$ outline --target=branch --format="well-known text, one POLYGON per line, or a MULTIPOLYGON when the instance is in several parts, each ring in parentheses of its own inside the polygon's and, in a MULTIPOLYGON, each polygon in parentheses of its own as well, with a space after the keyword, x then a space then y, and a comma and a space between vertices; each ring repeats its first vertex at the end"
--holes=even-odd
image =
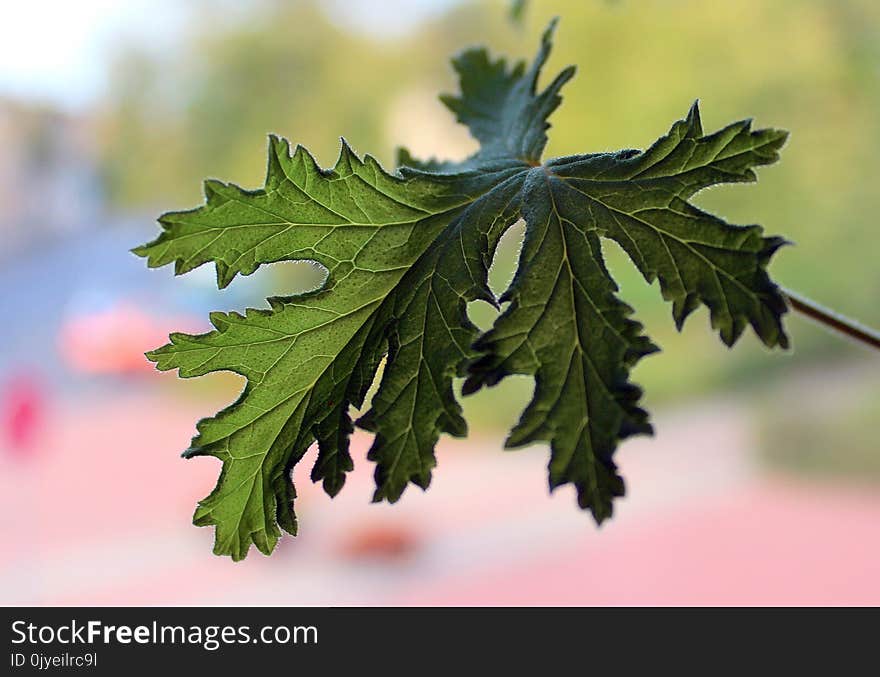
POLYGON ((855 321, 823 307, 813 301, 790 290, 781 287, 782 292, 792 309, 799 312, 813 320, 868 346, 880 350, 880 332, 864 326, 855 321))

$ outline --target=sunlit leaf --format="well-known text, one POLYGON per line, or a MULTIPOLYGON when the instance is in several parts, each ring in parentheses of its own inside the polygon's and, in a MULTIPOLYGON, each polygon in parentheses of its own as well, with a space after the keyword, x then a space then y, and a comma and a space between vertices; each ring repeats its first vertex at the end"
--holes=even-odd
POLYGON ((368 458, 375 462, 376 500, 396 501, 410 482, 426 489, 437 461, 433 450, 441 433, 466 436, 467 428, 454 386, 456 377, 465 377, 463 393, 495 384, 511 373, 533 375, 535 395, 508 439, 508 447, 544 441, 551 443, 550 487, 573 483, 580 504, 600 522, 612 514, 612 499, 625 491, 612 457, 620 438, 652 430, 629 372, 639 359, 655 350, 602 262, 601 237, 616 240, 648 280, 658 279, 679 328, 689 313, 703 303, 723 341, 731 346, 749 324, 767 346, 788 345, 780 319, 787 306, 764 268, 783 240, 764 237, 759 226, 734 226, 687 202, 698 191, 714 184, 755 180, 754 167, 774 162, 787 135, 777 130, 752 131, 749 122, 737 122, 705 136, 696 105, 650 148, 542 160, 550 115, 562 101, 559 92, 575 71, 569 67, 542 89, 537 82, 551 47, 552 24, 532 66, 493 59, 483 48, 466 51, 454 60, 462 92, 442 99, 480 143, 479 151, 462 163, 420 162, 402 150, 402 166, 390 174, 370 156, 360 158, 344 143, 334 168, 322 170, 308 152, 272 135, 265 186, 255 192, 212 180, 205 183, 206 204, 194 210, 164 214, 159 238, 135 250, 153 267, 174 263, 178 275, 213 261, 220 288, 270 262, 309 260, 327 269, 322 287, 302 295, 270 297, 268 309, 211 315, 214 331, 201 335, 172 334, 171 343, 148 354, 158 367, 190 378, 225 369, 245 376, 248 384, 237 402, 201 423, 186 456, 212 455, 224 462, 220 481, 195 512, 195 523, 216 527, 215 553, 243 559, 251 544, 270 554, 283 530, 296 533, 291 471, 316 441, 318 452, 311 476, 335 496, 353 465, 347 445, 355 424, 375 434, 368 458), (521 217, 527 226, 516 276, 500 300, 489 289, 487 276, 500 236, 521 217), (507 305, 491 329, 482 335, 467 317, 467 303, 476 300, 507 305), (350 410, 361 407, 383 357, 386 365, 368 413, 353 423, 350 410))

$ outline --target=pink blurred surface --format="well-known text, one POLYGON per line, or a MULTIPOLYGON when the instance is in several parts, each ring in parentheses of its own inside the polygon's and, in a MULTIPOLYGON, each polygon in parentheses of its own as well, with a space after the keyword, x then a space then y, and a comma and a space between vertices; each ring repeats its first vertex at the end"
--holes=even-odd
POLYGON ((155 367, 143 357, 144 352, 154 346, 163 345, 170 331, 177 327, 183 327, 177 331, 196 333, 199 324, 190 317, 154 317, 128 302, 120 302, 109 308, 76 315, 67 319, 58 336, 58 350, 68 367, 74 371, 92 374, 152 373, 155 367))
POLYGON ((426 494, 412 487, 398 505, 370 504, 372 466, 364 459, 369 438, 356 435, 353 448, 357 469, 340 496, 332 501, 307 480, 308 463, 296 470, 301 536, 284 539, 272 559, 252 551, 246 562, 236 563, 211 555, 211 532, 189 524, 195 501, 210 492, 219 466, 212 459, 180 460, 197 418, 223 402, 171 399, 158 378, 133 393, 112 397, 98 393, 48 409, 28 458, 13 454, 7 442, 0 457, 0 539, 0 599, 3 603, 58 604, 879 604, 880 594, 880 497, 874 492, 767 478, 753 466, 749 420, 734 403, 659 415, 657 438, 628 442, 619 454, 630 492, 613 519, 599 530, 575 505, 573 494, 565 488, 549 496, 545 480, 546 449, 504 453, 497 438, 442 442, 433 485, 426 494))
POLYGON ((708 501, 698 510, 687 510, 650 518, 626 528, 610 529, 601 543, 584 541, 478 577, 464 577, 411 593, 404 601, 419 604, 490 604, 494 603, 572 605, 880 605, 880 550, 878 546, 880 507, 877 497, 855 497, 844 491, 766 482, 708 501))

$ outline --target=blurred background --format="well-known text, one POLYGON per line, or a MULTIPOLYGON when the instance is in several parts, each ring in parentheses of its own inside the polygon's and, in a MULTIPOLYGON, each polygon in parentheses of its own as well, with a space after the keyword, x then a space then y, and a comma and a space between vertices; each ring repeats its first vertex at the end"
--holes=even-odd
MULTIPOLYGON (((656 287, 647 286, 613 244, 605 250, 623 293, 664 353, 645 359, 635 372, 654 417, 656 437, 625 442, 617 456, 629 488, 613 519, 600 529, 577 507, 571 486, 547 494, 545 447, 503 453, 502 440, 530 396, 531 381, 516 379, 466 400, 470 438, 440 441, 438 469, 428 493, 411 486, 397 506, 370 504, 372 467, 364 458, 370 439, 359 432, 352 443, 357 468, 341 495, 332 501, 308 481, 309 458, 296 469, 301 536, 284 539, 272 559, 254 552, 241 564, 211 556, 212 530, 190 526, 191 512, 217 479, 214 459, 180 460, 197 421, 233 400, 243 384, 227 373, 186 381, 154 372, 142 353, 163 343, 170 330, 203 331, 210 311, 264 305, 264 296, 309 287, 309 271, 291 263, 268 267, 220 292, 207 266, 176 280, 169 268, 151 271, 127 250, 154 237, 158 213, 199 205, 204 176, 261 186, 268 131, 308 146, 325 166, 334 163, 340 137, 389 164, 399 143, 419 154, 460 159, 475 147, 435 97, 456 87, 447 58, 464 47, 484 43, 511 56, 532 58, 540 32, 553 14, 563 16, 548 74, 574 62, 580 69, 553 121, 549 155, 646 147, 700 97, 707 131, 743 117, 793 132, 780 165, 761 170, 759 184, 731 186, 699 195, 698 203, 739 223, 758 222, 795 242, 774 260, 771 273, 781 283, 874 326, 880 326, 880 189, 880 5, 875 0, 607 1, 533 1, 518 24, 509 19, 509 3, 474 0, 62 1, 7 4, 0 28, 0 414, 0 604, 880 604, 880 357, 795 316, 788 320, 794 351, 769 353, 749 334, 730 352, 711 334, 704 309, 678 335, 656 287)), ((522 230, 514 228, 506 239, 491 274, 496 290, 509 281, 522 230)), ((474 317, 485 326, 492 316, 480 307, 474 317)))

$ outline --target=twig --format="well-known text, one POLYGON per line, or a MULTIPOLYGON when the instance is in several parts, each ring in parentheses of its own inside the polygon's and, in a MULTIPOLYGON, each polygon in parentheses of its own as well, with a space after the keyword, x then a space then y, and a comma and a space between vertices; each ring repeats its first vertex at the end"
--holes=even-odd
POLYGON ((855 340, 876 349, 880 349, 880 332, 864 326, 855 321, 823 307, 813 301, 790 290, 781 287, 782 292, 792 309, 801 313, 818 323, 822 324, 855 340))

